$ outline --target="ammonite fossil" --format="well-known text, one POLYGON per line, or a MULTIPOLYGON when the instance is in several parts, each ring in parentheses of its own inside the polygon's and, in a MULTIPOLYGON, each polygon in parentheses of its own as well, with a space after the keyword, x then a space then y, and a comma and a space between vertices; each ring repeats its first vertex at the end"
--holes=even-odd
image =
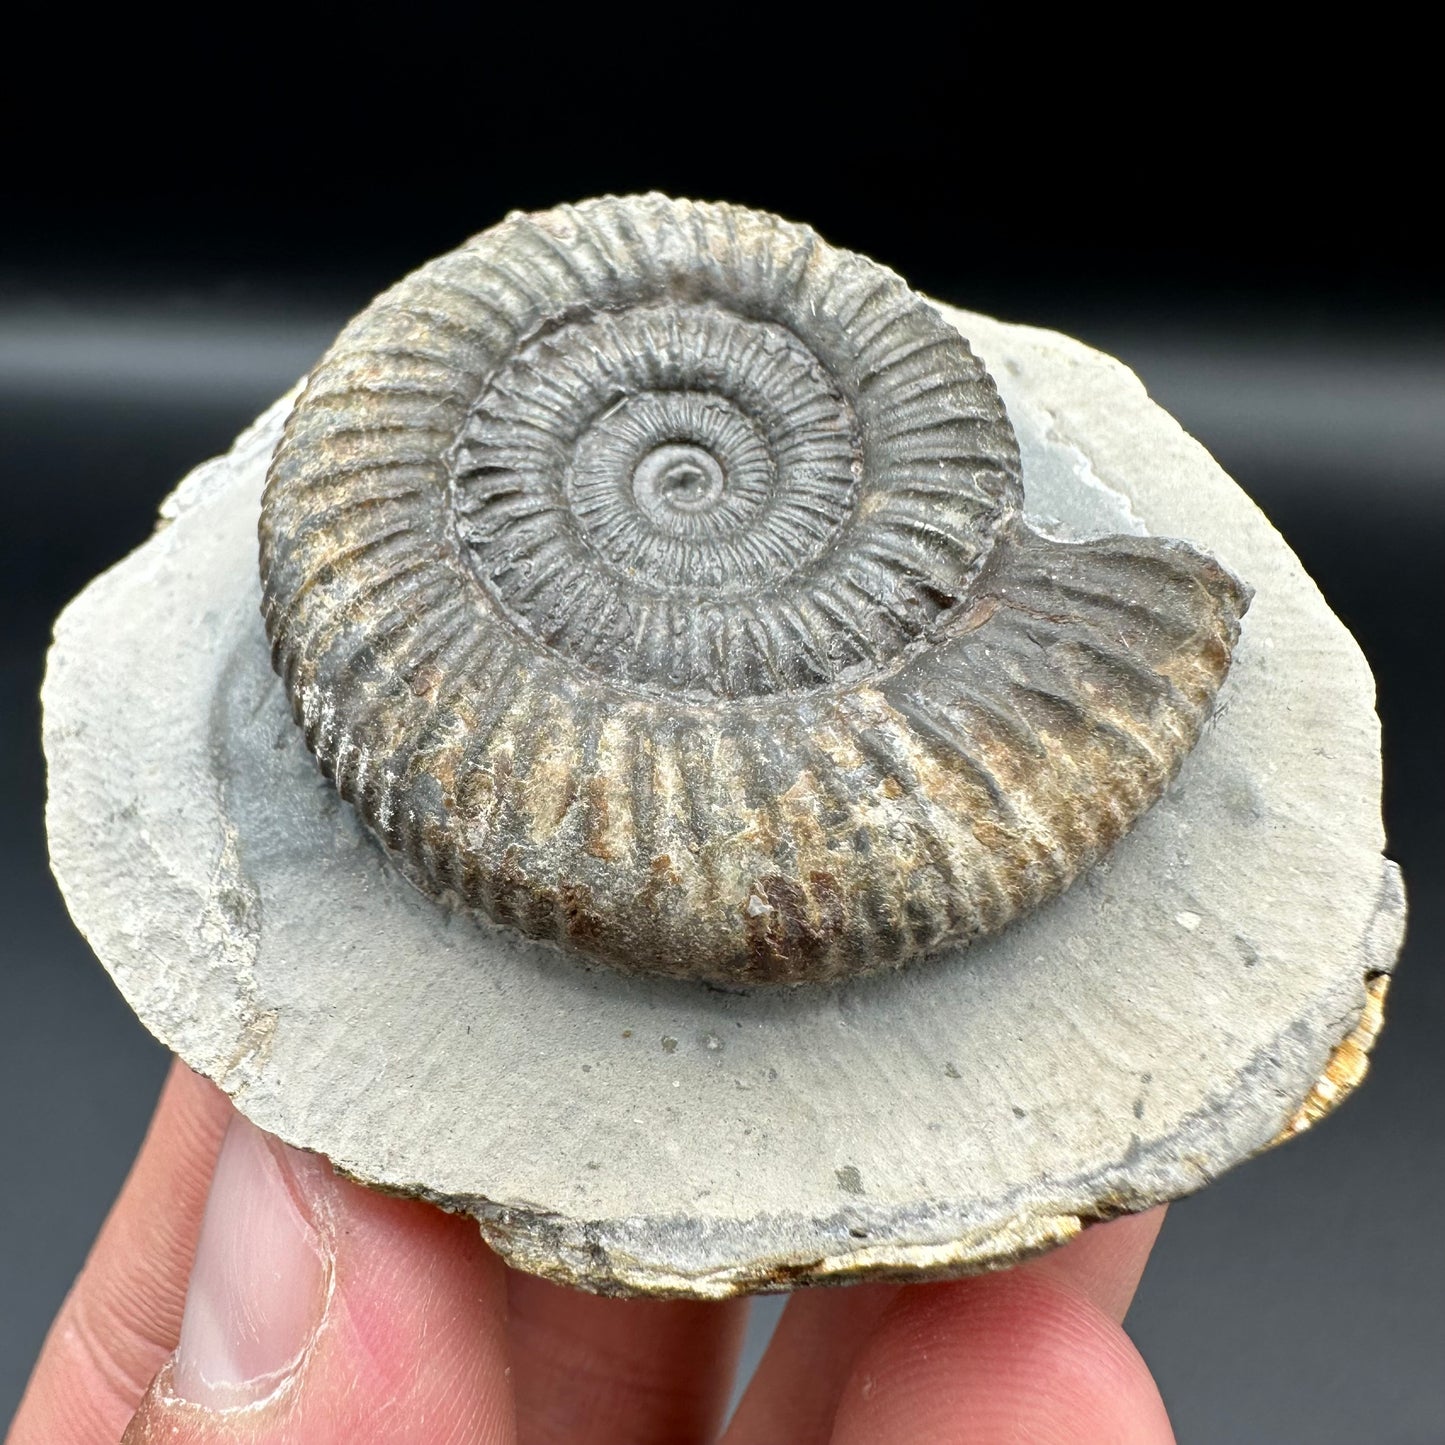
POLYGON ((964 339, 892 272, 767 213, 647 195, 514 216, 403 280, 352 321, 311 376, 270 467, 261 526, 265 618, 278 669, 319 764, 424 891, 621 968, 735 983, 825 981, 891 965, 997 930, 1065 888, 1156 800, 1197 738, 1230 661, 1248 591, 1214 560, 1182 541, 1120 536, 1066 544, 1025 525, 1019 450, 995 385, 964 339))

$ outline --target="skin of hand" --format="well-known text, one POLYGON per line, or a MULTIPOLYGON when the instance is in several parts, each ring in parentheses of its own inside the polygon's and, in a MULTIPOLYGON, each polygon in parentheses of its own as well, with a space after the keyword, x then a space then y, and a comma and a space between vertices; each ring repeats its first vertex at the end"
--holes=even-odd
MULTIPOLYGON (((746 1320, 746 1304, 597 1299, 507 1269, 467 1221, 418 1202, 388 1198, 337 1177, 322 1159, 288 1148, 243 1120, 215 1087, 175 1065, 136 1163, 49 1335, 7 1439, 9 1445, 331 1445, 687 1445, 718 1440, 746 1320)), ((800 1291, 788 1304, 768 1352, 721 1440, 727 1445, 1161 1445, 1174 1439, 1155 1384, 1120 1325, 1161 1222, 1162 1209, 1092 1227, 1064 1248, 1014 1269, 948 1283, 800 1291)))

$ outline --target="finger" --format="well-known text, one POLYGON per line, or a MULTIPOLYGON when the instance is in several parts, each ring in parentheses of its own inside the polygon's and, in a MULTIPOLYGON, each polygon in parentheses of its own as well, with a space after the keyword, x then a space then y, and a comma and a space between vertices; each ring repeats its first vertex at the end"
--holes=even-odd
POLYGON ((205 1210, 175 1354, 157 1375, 123 1437, 125 1445, 348 1445, 354 1442, 424 1439, 432 1445, 508 1445, 516 1439, 506 1374, 505 1271, 469 1223, 417 1202, 386 1198, 336 1177, 323 1159, 286 1148, 237 1115, 227 1129, 205 1210))
POLYGON ((746 1324, 747 1302, 709 1303, 603 1299, 513 1272, 509 1280, 510 1323, 519 1438, 523 1445, 613 1445, 622 1439, 637 1445, 683 1445, 715 1439, 729 1396, 746 1324))
MULTIPOLYGON (((763 1445, 778 1438, 806 1445, 829 1440, 840 1393, 859 1352, 886 1309, 901 1293, 894 1286, 856 1286, 841 1290, 808 1290, 793 1297, 729 1428, 726 1445, 763 1445)), ((1088 1300, 1115 1321, 1122 1321, 1165 1213, 1162 1208, 1091 1227, 1068 1244, 1014 1271, 1046 1278, 1088 1300)))
POLYGON ((172 1067, 136 1162, 48 1336, 8 1438, 11 1445, 86 1445, 119 1438, 153 1374, 176 1346, 188 1279, 215 1158, 234 1110, 219 1091, 176 1062, 172 1067))
POLYGON ((1165 1218, 1167 1206, 1159 1206, 1140 1214, 1123 1216, 1112 1221, 1091 1226, 1065 1246, 1027 1263, 1020 1268, 1081 1293, 1112 1319, 1122 1324, 1165 1218))
POLYGON ((1028 1440, 1033 1445, 1171 1445, 1173 1436, 1164 1407, 1146 1366, 1119 1324, 1070 1283, 1047 1273, 1022 1269, 947 1284, 915 1287, 900 1294, 859 1356, 839 1401, 832 1445, 952 1445, 961 1441, 1028 1440))
POLYGON ((828 1439, 841 1390, 859 1351, 900 1289, 892 1285, 863 1285, 846 1287, 798 1291, 787 1303, 772 1339, 726 1433, 724 1445, 772 1445, 781 1440, 793 1445, 818 1445, 828 1439))

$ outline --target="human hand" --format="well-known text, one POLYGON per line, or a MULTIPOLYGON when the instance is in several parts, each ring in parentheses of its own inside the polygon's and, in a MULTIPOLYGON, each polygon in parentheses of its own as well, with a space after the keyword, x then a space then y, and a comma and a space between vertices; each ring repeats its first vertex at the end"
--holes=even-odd
MULTIPOLYGON (((597 1445, 687 1445, 717 1438, 744 1329, 747 1304, 604 1300, 511 1271, 481 1242, 474 1224, 420 1203, 388 1198, 336 1177, 322 1160, 287 1148, 244 1121, 213 1086, 175 1065, 137 1161, 83 1270, 54 1323, 7 1441, 12 1445, 91 1445, 120 1438, 133 1445, 597 1445)), ((802 1291, 789 1302, 772 1344, 723 1438, 723 1445, 938 1445, 948 1442, 1061 1445, 1159 1445, 1173 1438, 1157 1389, 1120 1324, 1163 1216, 1159 1210, 1094 1227, 1068 1246, 1013 1270, 945 1284, 802 1291)))

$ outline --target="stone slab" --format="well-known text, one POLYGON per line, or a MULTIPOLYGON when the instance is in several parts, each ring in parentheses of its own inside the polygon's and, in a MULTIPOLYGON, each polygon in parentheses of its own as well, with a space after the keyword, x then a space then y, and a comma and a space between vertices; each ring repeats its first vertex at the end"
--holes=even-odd
POLYGON ((706 1298, 871 1277, 932 1278, 1003 1265, 1073 1236, 1085 1223, 1180 1196, 1322 1115, 1361 1075, 1405 919, 1398 872, 1382 855, 1379 732, 1368 665, 1287 546, 1254 505, 1120 364, 1062 336, 944 309, 993 371, 1020 438, 1031 519, 1062 537, 1145 531, 1196 541, 1256 589, 1233 668, 1206 733, 1168 794, 1102 864, 1061 898, 998 937, 899 972, 832 987, 733 994, 685 982, 621 976, 444 910, 412 890, 314 767, 271 669, 258 609, 256 524, 266 464, 292 398, 283 398, 224 456, 197 469, 165 504, 155 537, 84 590, 59 620, 44 691, 52 865, 76 922, 144 1024, 263 1127, 364 1182, 474 1215, 488 1241, 516 1266, 595 1291, 706 1298))

